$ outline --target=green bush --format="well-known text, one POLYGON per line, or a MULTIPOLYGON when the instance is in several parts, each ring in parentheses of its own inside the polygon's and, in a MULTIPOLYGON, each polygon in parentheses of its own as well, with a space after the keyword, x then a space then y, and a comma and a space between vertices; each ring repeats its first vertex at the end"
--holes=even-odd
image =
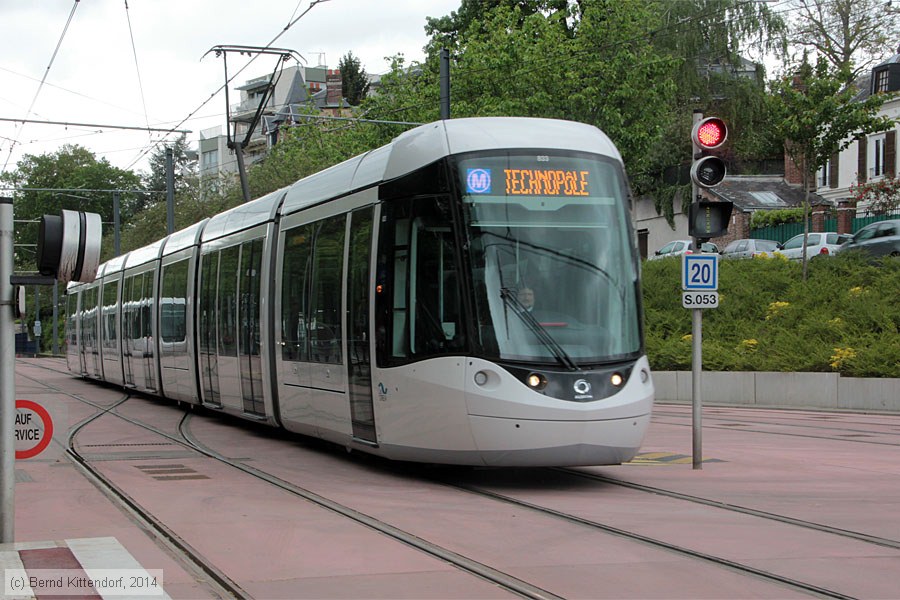
POLYGON ((803 221, 803 216, 804 212, 803 208, 786 208, 788 209, 764 210, 759 210, 754 212, 751 218, 751 229, 767 227, 773 227, 781 224, 790 223, 798 223, 803 221))
MULTIPOLYGON (((854 252, 810 261, 808 281, 803 282, 801 265, 780 258, 721 261, 719 271, 720 307, 703 311, 703 364, 705 370, 789 371, 839 372, 846 376, 871 377, 900 377, 900 260, 890 259, 872 265, 854 252)), ((652 367, 658 370, 686 370, 691 368, 691 311, 681 307, 680 260, 644 262, 642 276, 647 351, 652 367)))

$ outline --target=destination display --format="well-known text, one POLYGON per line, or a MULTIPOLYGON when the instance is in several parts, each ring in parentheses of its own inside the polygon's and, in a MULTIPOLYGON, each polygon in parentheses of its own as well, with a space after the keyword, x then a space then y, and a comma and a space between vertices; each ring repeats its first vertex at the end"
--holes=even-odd
MULTIPOLYGON (((581 166, 588 161, 570 161, 583 163, 576 165, 564 165, 556 166, 521 168, 512 168, 517 165, 502 167, 488 166, 492 161, 486 160, 484 166, 478 165, 476 161, 471 161, 462 171, 465 184, 465 190, 468 195, 503 196, 583 197, 595 196, 596 192, 591 185, 597 181, 592 169, 581 166)), ((570 163, 565 159, 558 159, 558 163, 570 163)))

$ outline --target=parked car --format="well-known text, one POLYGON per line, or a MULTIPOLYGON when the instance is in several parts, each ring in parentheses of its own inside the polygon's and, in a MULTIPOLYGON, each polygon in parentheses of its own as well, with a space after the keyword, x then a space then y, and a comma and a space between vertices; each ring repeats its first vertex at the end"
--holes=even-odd
MULTIPOLYGON (((652 260, 669 257, 680 256, 683 254, 689 254, 694 252, 694 247, 693 240, 677 240, 670 242, 655 252, 655 254, 648 259, 652 260)), ((718 253, 718 247, 714 244, 709 242, 701 243, 701 252, 706 253, 718 253)))
POLYGON ((719 253, 725 258, 733 259, 748 258, 752 258, 756 256, 771 256, 779 250, 779 243, 773 240, 755 239, 739 239, 731 242, 719 253))
MULTIPOLYGON (((832 232, 816 233, 807 234, 807 258, 832 255, 840 249, 841 245, 850 240, 852 236, 848 234, 840 234, 832 232)), ((800 234, 791 238, 783 244, 779 252, 790 260, 802 260, 803 242, 804 235, 800 234)))
POLYGON ((900 256, 900 219, 892 219, 869 224, 856 232, 850 240, 842 246, 840 251, 857 250, 863 251, 873 257, 894 256, 900 256))

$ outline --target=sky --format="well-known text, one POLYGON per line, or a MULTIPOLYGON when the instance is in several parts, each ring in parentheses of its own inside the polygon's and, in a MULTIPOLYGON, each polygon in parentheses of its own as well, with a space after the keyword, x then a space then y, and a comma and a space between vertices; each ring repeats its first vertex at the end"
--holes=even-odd
MULTIPOLYGON (((409 61, 424 59, 426 17, 440 17, 458 9, 461 0, 323 0, 314 4, 311 0, 83 0, 0 0, 0 117, 90 124, 62 126, 0 122, 0 171, 11 171, 25 154, 38 155, 57 151, 63 144, 80 144, 119 168, 148 171, 148 148, 165 134, 108 129, 102 125, 187 129, 187 139, 195 148, 201 130, 225 125, 225 93, 215 93, 224 83, 223 59, 204 54, 215 45, 267 46, 280 34, 272 46, 294 50, 305 58, 307 67, 325 64, 332 69, 351 51, 369 74, 385 73, 390 66, 386 58, 400 53, 409 61), (285 27, 309 8, 306 14, 285 32, 285 27)), ((233 80, 230 101, 235 105, 239 97, 233 86, 272 72, 275 56, 259 57, 233 80)), ((229 76, 239 72, 248 58, 228 55, 229 76)))

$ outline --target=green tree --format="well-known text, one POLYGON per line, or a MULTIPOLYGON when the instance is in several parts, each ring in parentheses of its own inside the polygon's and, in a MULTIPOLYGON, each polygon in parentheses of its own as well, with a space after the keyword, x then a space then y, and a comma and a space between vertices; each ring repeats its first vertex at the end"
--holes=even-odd
POLYGON ((365 70, 361 65, 360 59, 352 54, 352 52, 348 52, 339 62, 338 67, 341 73, 343 94, 350 105, 357 106, 367 95, 369 88, 369 83, 368 76, 365 70))
POLYGON ((780 141, 772 136, 762 68, 750 69, 741 54, 744 47, 763 53, 780 46, 784 24, 778 14, 763 4, 732 0, 617 2, 610 0, 580 0, 576 2, 529 0, 462 1, 460 9, 448 16, 429 19, 426 30, 432 37, 420 76, 397 75, 394 98, 410 107, 427 106, 426 111, 409 108, 403 118, 429 120, 436 105, 437 51, 448 46, 454 59, 451 74, 453 116, 476 114, 521 114, 560 117, 592 123, 605 130, 622 151, 636 192, 653 196, 660 211, 672 218, 672 200, 679 188, 663 179, 663 172, 690 162, 689 134, 693 107, 723 116, 731 126, 729 162, 751 170, 757 160, 780 155, 780 141))
MULTIPOLYGON (((786 152, 802 174, 804 195, 804 235, 808 234, 809 189, 817 171, 824 166, 832 155, 847 148, 857 136, 887 130, 893 126, 893 119, 877 115, 886 95, 873 95, 862 101, 853 101, 857 91, 855 87, 845 85, 849 75, 846 68, 834 69, 825 57, 820 57, 814 67, 805 61, 800 67, 795 77, 784 77, 774 82, 770 105, 775 121, 776 131, 785 142, 786 152)), ((807 277, 806 242, 804 237, 803 256, 803 278, 807 277)))
POLYGON ((150 167, 150 172, 144 176, 145 187, 149 192, 149 197, 144 200, 141 209, 145 208, 148 204, 165 200, 167 187, 166 166, 166 150, 171 147, 173 154, 173 162, 174 184, 176 197, 186 194, 192 194, 196 191, 191 189, 197 182, 197 167, 196 160, 191 157, 192 153, 184 133, 170 145, 160 144, 155 147, 149 159, 150 167))
MULTIPOLYGON (((425 30, 430 39, 428 46, 428 55, 433 55, 443 48, 452 48, 459 52, 461 35, 485 26, 486 18, 497 9, 501 7, 508 9, 517 8, 521 20, 538 12, 549 16, 562 14, 568 16, 569 6, 568 0, 461 0, 459 9, 441 17, 427 17, 425 30)), ((568 22, 564 19, 554 21, 566 31, 570 31, 568 22)), ((520 21, 517 28, 522 26, 520 21)))
MULTIPOLYGON (((38 155, 26 155, 18 162, 15 170, 0 175, 4 182, 22 188, 33 188, 16 192, 14 196, 16 220, 36 220, 45 214, 58 214, 63 209, 98 213, 105 224, 113 221, 113 190, 142 190, 140 177, 136 173, 112 166, 105 158, 99 160, 89 149, 76 145, 65 145, 55 152, 38 155)), ((30 223, 17 226, 15 232, 15 243, 24 248, 37 242, 38 224, 30 223)), ((134 212, 140 194, 127 191, 120 195, 121 218, 126 221, 134 212)), ((18 268, 33 269, 34 254, 16 252, 18 268), (27 266, 21 261, 27 261, 33 266, 27 266)))

